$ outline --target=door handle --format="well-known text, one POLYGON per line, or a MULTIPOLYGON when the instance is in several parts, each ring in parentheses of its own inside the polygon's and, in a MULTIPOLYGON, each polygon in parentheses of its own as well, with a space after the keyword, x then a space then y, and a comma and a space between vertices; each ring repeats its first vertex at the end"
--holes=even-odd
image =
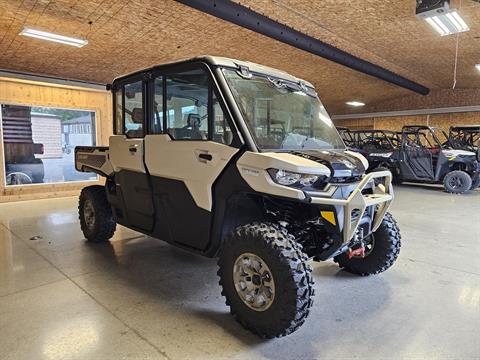
POLYGON ((136 153, 137 151, 137 149, 138 145, 134 145, 129 147, 129 151, 132 153, 136 153))
POLYGON ((211 154, 201 153, 197 156, 199 156, 199 158, 207 161, 211 161, 213 158, 211 154))

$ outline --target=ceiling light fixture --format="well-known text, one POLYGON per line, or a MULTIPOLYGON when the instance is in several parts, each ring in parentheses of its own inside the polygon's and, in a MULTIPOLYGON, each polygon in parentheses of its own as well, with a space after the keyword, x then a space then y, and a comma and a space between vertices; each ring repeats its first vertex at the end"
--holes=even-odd
POLYGON ((477 64, 475 65, 476 69, 480 71, 480 64, 477 64))
POLYGON ((441 1, 435 0, 436 1, 428 0, 421 0, 417 2, 416 16, 420 19, 423 19, 442 36, 446 36, 471 30, 470 29, 463 19, 455 9, 450 9, 450 1, 448 0, 441 1))
POLYGON ((88 44, 87 40, 78 39, 61 35, 56 34, 27 27, 24 27, 22 31, 18 34, 25 36, 27 36, 39 39, 50 41, 64 44, 77 47, 82 47, 88 44))
POLYGON ((365 103, 357 101, 348 101, 350 102, 346 102, 346 104, 352 106, 356 107, 360 107, 365 106, 365 103))
POLYGON ((468 31, 470 30, 468 26, 458 13, 458 12, 454 10, 448 13, 425 18, 425 19, 429 25, 433 27, 441 36, 445 36, 468 31))

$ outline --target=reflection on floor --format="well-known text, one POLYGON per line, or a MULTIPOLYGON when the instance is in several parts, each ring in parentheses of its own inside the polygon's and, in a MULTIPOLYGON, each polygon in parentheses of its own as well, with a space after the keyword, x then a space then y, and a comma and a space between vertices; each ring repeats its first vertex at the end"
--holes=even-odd
POLYGON ((446 194, 441 189, 406 185, 396 188, 396 200, 392 210, 400 225, 403 237, 403 248, 396 266, 381 276, 366 278, 355 277, 341 271, 331 262, 314 264, 316 295, 313 310, 305 325, 290 337, 264 342, 241 328, 229 315, 218 285, 215 260, 192 255, 121 227, 110 244, 92 245, 85 242, 78 226, 75 198, 35 201, 0 205, 0 358, 5 359, 248 359, 356 359, 360 358, 381 359, 427 358, 440 359, 480 359, 480 260, 480 192, 459 196, 446 194))

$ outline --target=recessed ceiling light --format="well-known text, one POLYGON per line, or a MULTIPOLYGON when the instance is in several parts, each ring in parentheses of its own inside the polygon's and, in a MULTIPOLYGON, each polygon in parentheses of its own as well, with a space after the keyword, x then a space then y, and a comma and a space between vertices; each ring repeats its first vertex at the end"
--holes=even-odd
POLYGON ((82 47, 88 44, 87 40, 78 39, 61 35, 56 34, 27 27, 24 27, 20 34, 21 35, 27 36, 44 40, 60 43, 77 47, 82 47))
POLYGON ((365 106, 365 103, 357 101, 348 101, 350 102, 346 102, 346 104, 352 106, 356 107, 360 107, 365 106))
POLYGON ((476 69, 480 71, 480 64, 477 64, 475 65, 476 69))

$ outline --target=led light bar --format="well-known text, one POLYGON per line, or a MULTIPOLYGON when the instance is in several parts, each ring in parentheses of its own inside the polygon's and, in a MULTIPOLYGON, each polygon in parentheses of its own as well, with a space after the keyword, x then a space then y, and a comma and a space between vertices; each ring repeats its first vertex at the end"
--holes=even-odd
POLYGON ((426 22, 436 30, 441 36, 445 36, 468 31, 471 30, 455 9, 450 11, 442 14, 438 14, 434 16, 428 17, 425 18, 426 22))
POLYGON ((346 102, 346 104, 352 106, 356 107, 360 107, 365 106, 365 103, 357 101, 348 101, 350 102, 346 102))
POLYGON ((39 39, 50 41, 64 44, 77 47, 82 47, 88 44, 89 41, 60 35, 48 32, 30 28, 25 26, 22 31, 18 34, 25 36, 27 36, 39 39))

